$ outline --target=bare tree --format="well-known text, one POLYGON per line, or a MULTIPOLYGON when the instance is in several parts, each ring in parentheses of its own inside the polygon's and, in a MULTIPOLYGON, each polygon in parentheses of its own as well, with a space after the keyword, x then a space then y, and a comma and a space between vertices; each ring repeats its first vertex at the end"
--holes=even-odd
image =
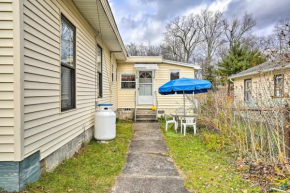
POLYGON ((193 53, 196 47, 201 41, 200 34, 200 30, 198 26, 198 21, 196 16, 192 15, 188 16, 177 17, 166 25, 166 30, 164 39, 163 50, 165 49, 170 57, 171 58, 173 58, 178 61, 186 62, 190 62, 193 53))
POLYGON ((275 29, 275 33, 277 37, 278 37, 280 50, 285 50, 283 51, 289 52, 290 46, 290 18, 286 18, 281 20, 276 24, 275 29))
POLYGON ((138 56, 139 54, 139 49, 137 44, 131 42, 130 44, 126 45, 126 49, 129 56, 138 56))
POLYGON ((183 61, 181 57, 179 56, 183 55, 182 52, 183 52, 182 49, 181 45, 178 39, 172 36, 168 36, 165 38, 166 42, 162 44, 161 43, 160 49, 161 47, 161 52, 164 58, 170 60, 179 61, 183 61))
POLYGON ((201 48, 203 50, 204 54, 203 71, 203 75, 205 74, 207 70, 210 66, 219 46, 220 46, 221 42, 221 36, 223 31, 222 28, 222 17, 223 13, 221 12, 213 12, 206 9, 206 10, 201 11, 201 13, 197 16, 200 31, 204 42, 201 48))
POLYGON ((235 42, 240 42, 243 37, 249 32, 250 32, 255 25, 256 25, 256 21, 255 20, 252 16, 251 14, 245 13, 242 19, 241 20, 237 17, 235 16, 231 19, 233 20, 228 21, 228 19, 225 19, 222 21, 224 33, 227 40, 225 41, 229 42, 229 48, 232 48, 235 42))
POLYGON ((148 42, 147 46, 142 43, 140 44, 139 45, 135 43, 131 43, 127 45, 126 44, 126 49, 129 56, 156 56, 161 55, 161 51, 160 46, 155 46, 150 43, 152 42, 148 42))

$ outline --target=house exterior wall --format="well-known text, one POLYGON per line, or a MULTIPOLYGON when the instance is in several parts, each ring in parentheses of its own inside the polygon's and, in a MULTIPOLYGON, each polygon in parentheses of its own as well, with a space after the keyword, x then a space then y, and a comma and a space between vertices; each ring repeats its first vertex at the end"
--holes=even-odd
MULTIPOLYGON (((121 89, 121 84, 120 82, 121 78, 121 74, 136 74, 137 72, 134 67, 134 63, 119 63, 118 66, 118 108, 135 108, 135 89, 121 89)), ((159 63, 158 66, 159 70, 155 70, 155 80, 154 91, 158 92, 158 88, 170 80, 170 70, 174 70, 179 69, 180 71, 180 78, 184 77, 189 78, 194 78, 194 68, 190 67, 186 67, 177 65, 163 63, 159 63)), ((177 108, 183 105, 183 95, 163 95, 157 94, 158 106, 158 110, 164 110, 168 113, 173 111, 177 108)), ((151 106, 141 105, 136 107, 139 108, 151 108, 152 104, 151 106)), ((187 104, 188 106, 188 101, 187 104)))
POLYGON ((261 72, 263 73, 253 75, 236 78, 234 80, 234 90, 235 102, 242 103, 244 102, 244 81, 248 79, 252 79, 252 96, 253 102, 258 103, 270 103, 267 101, 278 102, 282 99, 280 98, 275 98, 274 95, 274 76, 276 75, 283 74, 284 76, 284 95, 289 96, 289 86, 290 76, 289 78, 290 73, 290 69, 284 69, 282 70, 276 70, 268 72, 261 72), (272 99, 276 99, 277 100, 272 100, 272 99))
POLYGON ((14 72, 13 57, 14 53, 13 42, 13 27, 14 23, 13 18, 13 4, 12 0, 7 0, 0 3, 0 161, 14 160, 14 153, 15 149, 14 145, 14 72))
MULTIPOLYGON (((24 158, 39 150, 41 160, 45 158, 52 153, 93 126, 94 124, 95 101, 96 89, 95 81, 96 49, 95 31, 87 21, 81 15, 71 0, 49 0, 45 1, 25 0, 24 5, 24 91, 24 158), (65 112, 61 112, 60 71, 60 19, 62 13, 76 28, 76 108, 65 112)), ((116 100, 111 95, 115 93, 113 84, 111 81, 112 63, 116 63, 114 56, 110 52, 99 38, 98 43, 102 47, 103 53, 103 98, 97 98, 97 103, 113 103, 116 109, 116 100)))

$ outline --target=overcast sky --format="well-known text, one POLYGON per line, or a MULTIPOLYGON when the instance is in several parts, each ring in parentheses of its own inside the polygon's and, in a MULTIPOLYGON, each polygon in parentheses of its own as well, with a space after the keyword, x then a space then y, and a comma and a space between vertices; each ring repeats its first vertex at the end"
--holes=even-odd
POLYGON ((225 17, 242 16, 245 11, 252 14, 257 21, 257 25, 253 31, 254 34, 259 35, 265 35, 270 34, 276 22, 282 18, 290 16, 290 0, 109 0, 112 9, 119 29, 122 37, 125 44, 129 44, 131 42, 147 44, 148 41, 155 45, 161 44, 166 23, 179 15, 188 15, 192 13, 199 13, 201 9, 208 8, 213 11, 219 10, 225 12, 225 17))

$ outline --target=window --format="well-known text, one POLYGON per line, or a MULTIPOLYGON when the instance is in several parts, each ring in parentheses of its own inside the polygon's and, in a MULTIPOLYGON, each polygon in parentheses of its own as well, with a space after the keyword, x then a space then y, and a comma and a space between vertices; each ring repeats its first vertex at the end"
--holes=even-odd
POLYGON ((245 80, 244 81, 244 100, 245 102, 249 102, 251 101, 252 87, 252 81, 251 79, 247 79, 245 80))
POLYGON ((181 78, 180 77, 180 70, 170 70, 170 80, 173 80, 181 78))
POLYGON ((114 80, 114 64, 112 64, 112 83, 114 80))
POLYGON ((284 76, 281 74, 277 75, 275 75, 274 78, 274 96, 277 97, 283 97, 284 91, 284 76))
POLYGON ((121 74, 121 89, 135 89, 136 85, 136 81, 135 74, 121 74))
POLYGON ((76 29, 69 20, 67 20, 62 14, 61 19, 61 110, 63 111, 75 108, 75 57, 76 43, 75 39, 76 35, 76 29))
POLYGON ((101 98, 102 98, 103 94, 102 79, 102 64, 103 60, 102 55, 102 49, 98 44, 97 49, 97 68, 98 84, 98 97, 101 98))

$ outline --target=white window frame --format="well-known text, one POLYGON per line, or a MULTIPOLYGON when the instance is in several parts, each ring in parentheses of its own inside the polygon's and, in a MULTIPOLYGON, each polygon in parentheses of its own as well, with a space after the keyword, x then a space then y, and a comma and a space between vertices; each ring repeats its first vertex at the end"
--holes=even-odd
POLYGON ((179 72, 179 80, 181 75, 180 72, 181 72, 180 69, 170 69, 169 72, 169 79, 171 82, 171 73, 174 72, 179 72))
POLYGON ((247 102, 251 102, 252 98, 252 80, 251 78, 249 79, 244 79, 244 102, 249 103, 247 102), (250 90, 247 86, 247 82, 250 82, 250 90), (246 93, 249 93, 247 94, 249 98, 246 97, 246 93))
POLYGON ((284 75, 282 74, 278 74, 274 75, 274 97, 277 98, 283 98, 284 96, 284 75), (278 78, 280 78, 282 82, 281 88, 278 87, 277 82, 278 78), (280 96, 277 95, 277 91, 279 90, 280 92, 280 96))
POLYGON ((135 90, 137 87, 137 83, 136 78, 137 78, 136 74, 132 73, 128 74, 129 73, 123 73, 121 74, 120 75, 120 89, 125 90, 135 90), (122 88, 122 82, 135 82, 135 88, 122 88), (134 75, 135 77, 135 81, 122 81, 122 76, 124 75, 134 75))

